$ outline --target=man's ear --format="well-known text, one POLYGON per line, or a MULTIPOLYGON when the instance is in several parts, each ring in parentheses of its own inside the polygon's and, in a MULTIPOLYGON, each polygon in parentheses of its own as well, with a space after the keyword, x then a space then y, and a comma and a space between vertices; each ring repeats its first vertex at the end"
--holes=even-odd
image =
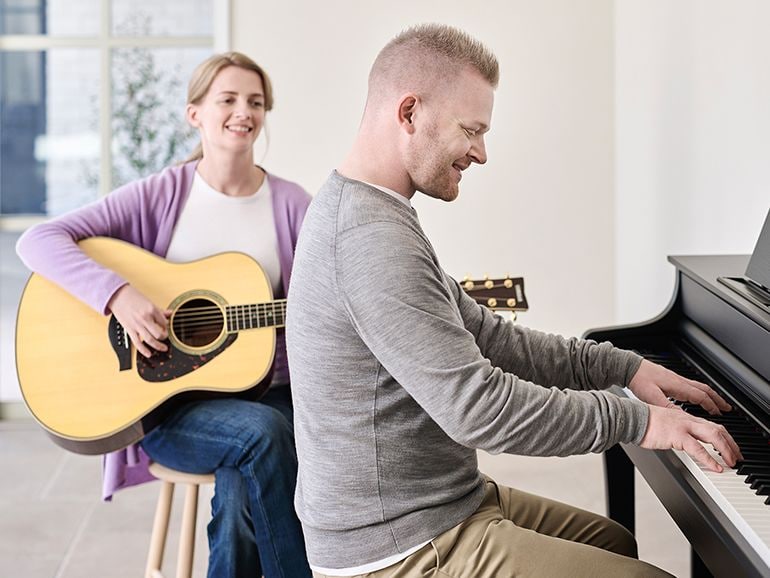
POLYGON ((191 126, 195 128, 199 128, 200 124, 197 113, 197 107, 193 104, 187 104, 185 112, 186 120, 191 126))
POLYGON ((419 97, 413 94, 406 94, 400 99, 397 113, 398 113, 398 124, 411 135, 415 130, 415 120, 419 107, 420 102, 419 97))

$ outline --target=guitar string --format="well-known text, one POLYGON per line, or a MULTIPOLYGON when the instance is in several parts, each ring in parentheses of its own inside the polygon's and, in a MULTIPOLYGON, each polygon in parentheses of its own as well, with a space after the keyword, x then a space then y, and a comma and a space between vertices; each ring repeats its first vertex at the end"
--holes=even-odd
MULTIPOLYGON (((261 316, 272 315, 281 315, 287 313, 285 308, 280 309, 271 309, 231 311, 226 311, 225 316, 230 317, 247 317, 254 316, 254 314, 261 316)), ((174 320, 179 319, 183 320, 192 319, 214 319, 224 317, 219 309, 204 313, 178 313, 174 316, 174 320)))
MULTIPOLYGON (((246 312, 286 311, 286 304, 276 305, 269 305, 260 304, 248 306, 226 306, 226 314, 231 315, 235 315, 246 312)), ((203 312, 202 316, 216 314, 221 312, 221 308, 217 307, 203 307, 201 308, 193 308, 178 310, 174 317, 187 317, 196 316, 202 314, 196 312, 203 312)))
MULTIPOLYGON (((225 306, 226 310, 225 315, 234 324, 239 324, 254 320, 254 312, 258 318, 264 317, 266 322, 268 317, 280 317, 286 313, 286 300, 278 300, 273 302, 245 305, 231 305, 225 306), (272 315, 266 315, 269 310, 272 315)), ((174 316, 174 320, 179 322, 182 328, 203 327, 209 326, 214 327, 224 325, 221 313, 221 307, 216 305, 209 305, 198 307, 191 307, 178 311, 174 316)), ((504 284, 500 283, 490 288, 482 286, 470 288, 465 288, 466 293, 505 288, 504 284)))
MULTIPOLYGON (((240 307, 245 308, 267 308, 286 307, 286 302, 282 301, 280 302, 276 302, 241 305, 230 305, 224 306, 228 308, 240 307)), ((182 313, 198 311, 204 311, 221 310, 221 306, 211 305, 210 306, 196 307, 190 307, 178 310, 178 314, 182 313)))
MULTIPOLYGON (((277 325, 282 325, 285 321, 282 319, 276 319, 272 320, 264 320, 264 322, 250 323, 246 320, 242 320, 238 322, 229 323, 230 326, 240 326, 246 328, 252 328, 271 327, 277 325)), ((179 331, 183 331, 187 329, 194 329, 209 328, 213 330, 217 328, 222 328, 225 324, 221 322, 213 323, 207 323, 189 323, 174 325, 175 330, 179 331)))
MULTIPOLYGON (((269 322, 272 324, 278 324, 282 323, 285 317, 285 307, 278 311, 274 310, 272 311, 264 310, 260 312, 248 311, 228 311, 227 320, 231 325, 245 325, 250 322, 253 325, 256 320, 258 327, 269 322)), ((173 321, 174 326, 181 329, 197 327, 221 327, 225 324, 223 316, 215 313, 212 314, 176 316, 173 321)))
POLYGON ((287 310, 269 310, 265 309, 260 311, 230 311, 223 315, 219 311, 202 314, 186 315, 175 315, 173 320, 186 320, 209 319, 244 317, 251 317, 258 316, 263 317, 273 315, 284 315, 287 310))
POLYGON ((268 313, 267 312, 257 315, 247 315, 241 314, 224 317, 220 315, 200 316, 190 318, 190 317, 181 319, 177 318, 173 319, 172 323, 186 324, 207 323, 228 320, 261 319, 265 319, 285 317, 285 313, 268 313))
MULTIPOLYGON (((241 314, 275 312, 285 312, 287 308, 285 307, 260 307, 255 308, 227 308, 224 313, 227 315, 237 315, 241 314)), ((199 312, 177 311, 174 317, 188 318, 191 317, 201 317, 222 316, 222 310, 217 308, 213 308, 206 311, 199 312)))

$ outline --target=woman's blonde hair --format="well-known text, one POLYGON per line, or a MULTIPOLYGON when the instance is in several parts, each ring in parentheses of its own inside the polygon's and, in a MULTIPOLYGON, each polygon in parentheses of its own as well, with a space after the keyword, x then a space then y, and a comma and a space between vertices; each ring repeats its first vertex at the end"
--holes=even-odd
MULTIPOLYGON (((264 107, 266 112, 273 109, 273 93, 271 81, 264 69, 246 55, 235 51, 213 55, 197 66, 192 75, 188 85, 188 91, 187 104, 199 104, 207 94, 215 78, 224 69, 233 66, 258 73, 262 81, 264 93, 264 107)), ((202 159, 203 155, 202 144, 199 143, 191 155, 184 162, 202 159)))

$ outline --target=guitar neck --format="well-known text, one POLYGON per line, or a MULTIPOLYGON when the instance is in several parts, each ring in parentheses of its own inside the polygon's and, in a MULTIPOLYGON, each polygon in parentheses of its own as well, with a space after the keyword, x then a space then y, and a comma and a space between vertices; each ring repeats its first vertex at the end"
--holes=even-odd
POLYGON ((264 303, 226 306, 225 309, 228 333, 235 333, 242 330, 254 329, 268 327, 281 327, 285 325, 286 311, 286 299, 282 299, 264 303))

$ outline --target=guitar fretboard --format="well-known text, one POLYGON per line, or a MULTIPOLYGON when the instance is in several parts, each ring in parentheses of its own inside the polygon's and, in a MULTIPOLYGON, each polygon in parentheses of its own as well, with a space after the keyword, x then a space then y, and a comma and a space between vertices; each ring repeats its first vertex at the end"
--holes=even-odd
POLYGON ((286 309, 286 300, 272 301, 274 302, 255 304, 226 306, 227 331, 231 333, 247 329, 251 329, 265 327, 277 327, 285 325, 286 309))

